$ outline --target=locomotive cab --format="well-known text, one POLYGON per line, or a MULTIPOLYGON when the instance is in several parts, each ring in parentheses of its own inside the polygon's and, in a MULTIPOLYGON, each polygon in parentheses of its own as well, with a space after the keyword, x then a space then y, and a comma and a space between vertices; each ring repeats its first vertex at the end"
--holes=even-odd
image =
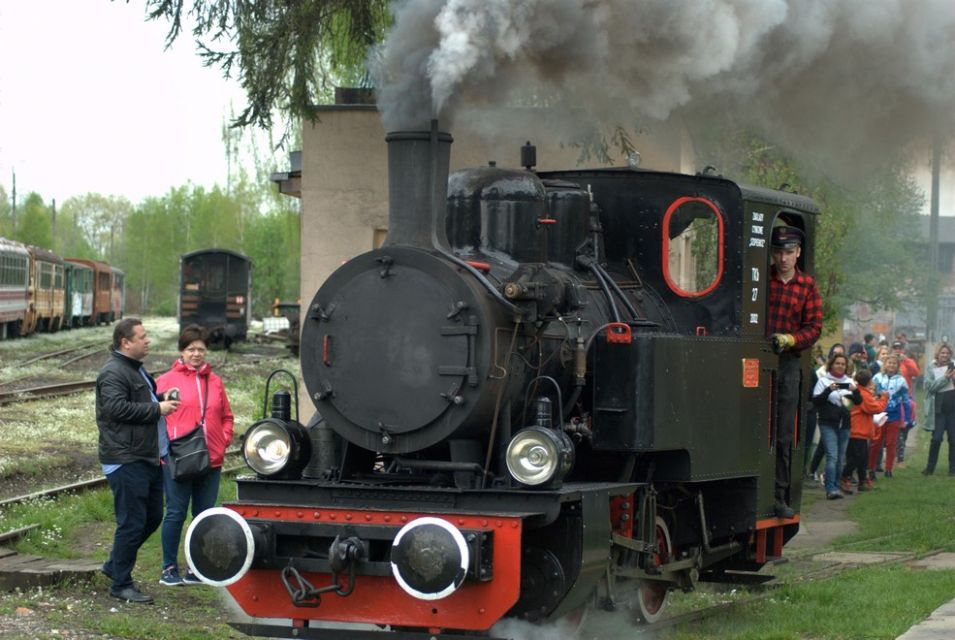
MULTIPOLYGON (((248 615, 292 619, 302 634, 312 621, 369 623, 405 633, 485 632, 503 617, 543 620, 563 617, 595 602, 653 621, 661 617, 671 588, 692 589, 698 579, 731 580, 763 566, 798 529, 798 520, 773 517, 773 389, 778 361, 764 336, 769 232, 777 216, 812 233, 815 208, 810 200, 791 194, 744 187, 724 178, 617 169, 545 173, 488 166, 447 175, 451 136, 433 130, 389 134, 390 232, 383 247, 352 259, 328 278, 302 313, 301 359, 304 382, 319 415, 306 427, 283 409, 249 428, 243 450, 255 474, 238 479, 238 501, 198 517, 187 532, 187 554, 191 568, 209 583, 226 586, 248 615)), ((279 634, 277 629, 247 624, 242 630, 259 635, 279 634)), ((792 485, 792 504, 799 505, 798 476, 792 485)))

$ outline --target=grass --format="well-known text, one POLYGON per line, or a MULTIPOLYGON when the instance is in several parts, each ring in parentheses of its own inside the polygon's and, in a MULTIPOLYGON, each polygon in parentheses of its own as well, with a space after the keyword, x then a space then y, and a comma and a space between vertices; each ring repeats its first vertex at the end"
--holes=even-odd
MULTIPOLYGON (((870 565, 848 570, 832 578, 799 582, 776 590, 766 599, 738 607, 730 613, 700 623, 662 632, 661 640, 757 639, 792 640, 842 639, 893 640, 941 605, 955 598, 955 571, 913 569, 904 564, 870 565)), ((955 479, 946 474, 924 477, 920 472, 925 466, 928 433, 920 432, 918 448, 907 453, 907 468, 895 471, 895 478, 877 480, 878 490, 852 497, 846 516, 858 525, 858 532, 836 539, 832 550, 851 552, 887 552, 925 554, 931 551, 955 552, 955 479)), ((782 578, 792 577, 798 573, 795 567, 783 564, 776 573, 782 578)), ((814 501, 816 489, 807 489, 803 505, 804 513, 814 501)), ((700 594, 693 594, 703 605, 714 598, 705 587, 700 594)), ((739 598, 739 593, 718 599, 725 601, 739 598)), ((944 446, 940 468, 946 469, 944 446)))
POLYGON ((662 634, 661 638, 668 640, 691 640, 717 638, 744 640, 872 639, 895 639, 913 625, 926 618, 935 608, 951 599, 955 593, 955 571, 915 571, 902 566, 881 567, 877 566, 845 572, 827 580, 783 587, 755 605, 743 606, 728 614, 709 619, 703 623, 662 634))

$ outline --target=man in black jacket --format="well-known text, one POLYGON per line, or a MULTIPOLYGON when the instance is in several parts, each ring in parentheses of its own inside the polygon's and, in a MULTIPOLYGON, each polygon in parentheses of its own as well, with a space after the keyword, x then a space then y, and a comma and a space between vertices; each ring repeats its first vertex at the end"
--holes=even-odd
POLYGON ((150 342, 141 321, 135 318, 126 318, 116 324, 113 335, 113 352, 101 371, 96 382, 96 417, 99 430, 99 459, 113 494, 116 525, 112 551, 101 571, 112 579, 110 595, 127 602, 152 603, 152 598, 138 590, 134 584, 131 575, 139 548, 158 527, 163 517, 163 484, 160 466, 161 444, 168 448, 163 417, 175 411, 179 403, 156 395, 156 384, 141 365, 148 353, 150 342))

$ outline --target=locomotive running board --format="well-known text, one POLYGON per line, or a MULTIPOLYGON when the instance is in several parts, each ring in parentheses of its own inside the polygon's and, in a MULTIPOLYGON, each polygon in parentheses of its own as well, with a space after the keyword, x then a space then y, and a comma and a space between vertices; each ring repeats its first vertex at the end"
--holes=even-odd
MULTIPOLYGON (((247 635, 257 637, 291 638, 303 638, 315 640, 415 640, 475 640, 475 636, 458 633, 430 633, 424 632, 390 631, 296 627, 266 624, 238 623, 228 623, 236 630, 247 635)), ((481 636, 481 640, 512 640, 507 638, 481 636)))

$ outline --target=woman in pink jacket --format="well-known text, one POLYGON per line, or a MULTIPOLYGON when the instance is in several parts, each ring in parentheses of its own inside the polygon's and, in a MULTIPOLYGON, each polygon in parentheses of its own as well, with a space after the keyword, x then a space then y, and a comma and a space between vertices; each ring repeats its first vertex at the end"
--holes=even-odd
POLYGON ((184 435, 201 425, 204 430, 212 468, 209 472, 190 480, 175 480, 169 475, 168 465, 163 464, 164 489, 166 496, 166 510, 161 530, 163 557, 163 569, 160 583, 169 586, 201 583, 190 571, 180 576, 178 569, 178 550, 187 510, 191 499, 193 517, 214 506, 217 498, 225 451, 233 437, 233 414, 221 378, 212 372, 210 366, 206 361, 207 339, 205 331, 197 325, 190 325, 183 329, 178 342, 180 357, 169 371, 156 379, 159 392, 174 388, 180 391, 180 407, 165 419, 168 438, 173 439, 184 435))

